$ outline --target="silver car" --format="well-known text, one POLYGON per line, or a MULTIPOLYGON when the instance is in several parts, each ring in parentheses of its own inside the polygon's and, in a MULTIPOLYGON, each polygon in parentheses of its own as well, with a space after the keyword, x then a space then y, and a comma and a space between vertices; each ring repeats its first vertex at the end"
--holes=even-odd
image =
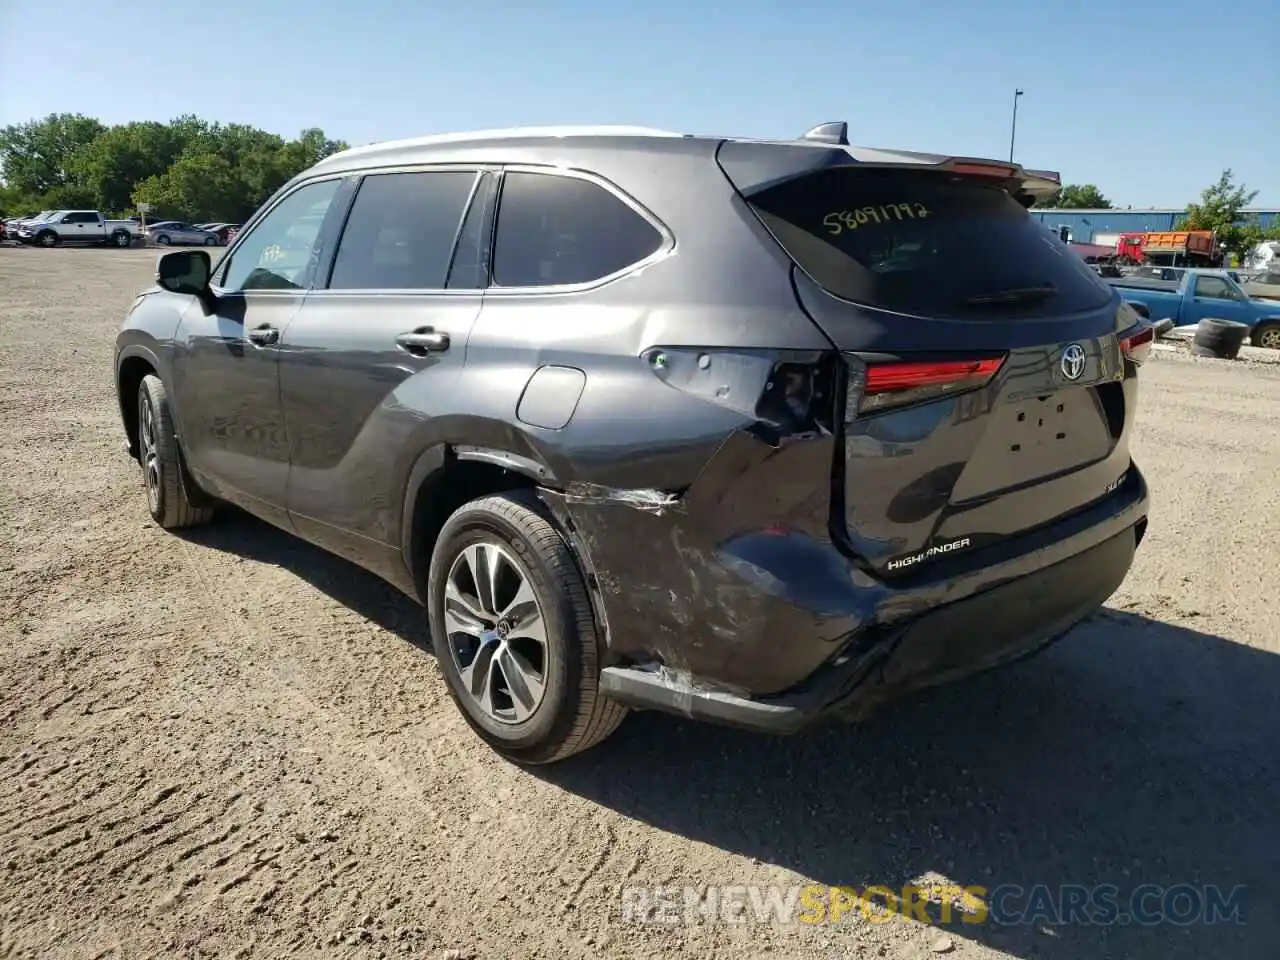
POLYGON ((215 246, 219 243, 216 234, 181 221, 162 221, 148 226, 144 232, 145 237, 151 242, 160 245, 192 245, 215 246))

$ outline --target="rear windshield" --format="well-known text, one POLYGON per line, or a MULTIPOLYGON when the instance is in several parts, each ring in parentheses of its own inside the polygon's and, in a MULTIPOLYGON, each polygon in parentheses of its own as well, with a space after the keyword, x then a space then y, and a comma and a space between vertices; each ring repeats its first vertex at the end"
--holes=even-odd
POLYGON ((1059 315, 1105 306, 1112 294, 1110 288, 1071 250, 1001 187, 970 178, 927 172, 842 167, 791 180, 749 196, 748 200, 792 259, 821 285, 841 298, 890 311, 933 317, 976 320, 1059 315))

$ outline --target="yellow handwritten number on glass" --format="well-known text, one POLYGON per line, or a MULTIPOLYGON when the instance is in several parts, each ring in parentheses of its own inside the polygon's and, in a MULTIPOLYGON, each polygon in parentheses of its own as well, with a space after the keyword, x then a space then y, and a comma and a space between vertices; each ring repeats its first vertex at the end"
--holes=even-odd
POLYGON ((888 222, 927 218, 932 213, 922 202, 902 202, 891 204, 866 206, 855 210, 831 211, 823 217, 823 225, 831 235, 838 236, 846 230, 855 230, 870 223, 880 224, 888 222))

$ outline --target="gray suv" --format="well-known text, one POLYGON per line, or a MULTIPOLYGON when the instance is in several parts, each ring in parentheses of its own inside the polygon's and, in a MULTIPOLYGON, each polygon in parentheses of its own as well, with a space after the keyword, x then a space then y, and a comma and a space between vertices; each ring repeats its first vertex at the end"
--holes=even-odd
POLYGON ((557 761, 605 739, 632 708, 656 709, 772 733, 792 733, 825 716, 859 716, 888 699, 1034 654, 1098 608, 1123 581, 1146 528, 1148 488, 1128 454, 1138 368, 1150 350, 1151 327, 1025 209, 1058 178, 1002 162, 850 147, 842 124, 824 124, 791 142, 683 135, 630 127, 493 131, 374 144, 333 155, 288 183, 252 218, 215 266, 201 249, 160 256, 156 286, 137 298, 116 341, 115 381, 129 451, 141 464, 151 516, 166 529, 206 522, 229 503, 376 573, 425 606, 438 662, 455 702, 476 733, 501 754, 524 764, 557 761))

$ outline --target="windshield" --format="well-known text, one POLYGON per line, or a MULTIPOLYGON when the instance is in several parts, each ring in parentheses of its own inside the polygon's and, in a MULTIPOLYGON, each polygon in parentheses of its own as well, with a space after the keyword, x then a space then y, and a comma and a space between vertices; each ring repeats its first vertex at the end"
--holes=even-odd
POLYGON ((1024 317, 1059 315, 1101 307, 1111 298, 1111 290, 1086 263, 1054 234, 1044 229, 1002 186, 972 178, 914 170, 840 167, 786 182, 747 198, 795 262, 835 295, 865 305, 908 314, 976 320, 1006 316, 1011 308, 1024 317))

